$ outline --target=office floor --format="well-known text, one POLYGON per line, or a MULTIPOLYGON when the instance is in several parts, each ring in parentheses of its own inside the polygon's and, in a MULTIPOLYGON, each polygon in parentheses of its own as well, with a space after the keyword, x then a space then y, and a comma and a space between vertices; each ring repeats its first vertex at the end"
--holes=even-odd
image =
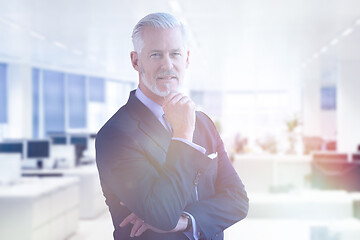
MULTIPOLYGON (((324 222, 311 221, 293 220, 284 219, 280 220, 272 219, 246 219, 232 226, 225 231, 225 240, 237 240, 241 239, 246 240, 286 240, 290 239, 295 240, 334 240, 355 240, 359 239, 360 220, 348 219, 340 221, 330 221, 325 224, 324 222), (311 232, 311 226, 318 228, 312 231, 311 232)), ((112 233, 113 229, 111 219, 109 213, 106 211, 94 220, 80 220, 76 234, 66 240, 112 240, 112 233)))
MULTIPOLYGON (((229 227, 225 232, 225 240, 286 240, 290 239, 295 240, 356 240, 360 239, 360 220, 353 217, 349 209, 351 202, 349 197, 345 192, 311 191, 303 187, 301 191, 293 191, 284 195, 279 193, 275 194, 268 193, 258 194, 254 192, 248 192, 251 201, 249 214, 248 218, 229 227), (292 204, 295 204, 298 211, 304 211, 304 213, 299 213, 288 207, 292 204), (320 203, 322 211, 317 207, 320 203), (269 203, 266 206, 262 203, 269 203), (277 206, 276 215, 274 212, 277 206), (313 208, 317 208, 316 212, 313 208)), ((113 225, 110 216, 107 210, 94 220, 80 220, 76 234, 66 240, 112 240, 113 225)), ((249 187, 257 187, 252 183, 256 180, 244 177, 245 185, 249 187)), ((235 166, 237 170, 240 168, 235 166)))
MULTIPOLYGON (((112 236, 113 228, 111 218, 109 213, 106 211, 96 218, 91 220, 80 220, 79 223, 76 234, 67 239, 68 240, 113 240, 112 236)), ((245 236, 243 231, 244 227, 249 226, 254 227, 254 223, 247 224, 243 227, 238 223, 229 228, 225 233, 225 239, 227 240, 250 239, 256 239, 248 236, 245 236)), ((266 234, 261 234, 266 237, 266 234)), ((260 239, 262 238, 255 238, 260 239)), ((300 239, 302 238, 297 238, 300 239)))
MULTIPOLYGON (((113 240, 112 236, 113 228, 111 218, 109 213, 106 211, 96 218, 91 220, 80 220, 79 223, 76 234, 67 239, 68 240, 113 240)), ((246 226, 254 227, 257 224, 253 222, 242 227, 241 222, 234 225, 228 229, 225 233, 225 239, 227 240, 250 239, 248 240, 257 239, 264 239, 260 236, 266 236, 266 234, 259 235, 261 238, 251 238, 250 236, 246 236, 243 231, 246 226)), ((302 238, 296 238, 299 239, 304 239, 302 238)), ((261 226, 258 227, 262 228, 261 226)))
POLYGON ((112 234, 113 230, 113 227, 110 215, 108 211, 106 211, 96 218, 91 220, 80 220, 79 223, 76 234, 67 239, 68 240, 100 240, 98 239, 105 240, 113 240, 112 234))

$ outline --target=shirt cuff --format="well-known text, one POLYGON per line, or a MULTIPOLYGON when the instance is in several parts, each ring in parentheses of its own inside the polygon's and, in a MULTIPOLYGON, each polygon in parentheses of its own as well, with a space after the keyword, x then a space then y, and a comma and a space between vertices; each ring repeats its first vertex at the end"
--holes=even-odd
POLYGON ((185 143, 189 145, 199 151, 204 154, 206 153, 206 149, 201 146, 198 145, 185 139, 176 137, 173 137, 172 140, 177 140, 185 143))
POLYGON ((184 211, 183 213, 189 216, 191 221, 192 221, 192 232, 188 231, 189 232, 184 232, 185 235, 191 240, 198 240, 200 236, 200 232, 195 219, 190 213, 184 211))

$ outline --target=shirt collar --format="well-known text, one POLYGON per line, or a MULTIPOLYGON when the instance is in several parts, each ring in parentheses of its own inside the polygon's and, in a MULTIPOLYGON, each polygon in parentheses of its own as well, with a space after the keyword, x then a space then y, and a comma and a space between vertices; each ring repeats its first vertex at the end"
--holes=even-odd
POLYGON ((138 87, 135 92, 135 96, 152 112, 156 117, 158 119, 162 118, 162 117, 164 113, 162 106, 158 104, 149 98, 141 91, 139 87, 138 87))

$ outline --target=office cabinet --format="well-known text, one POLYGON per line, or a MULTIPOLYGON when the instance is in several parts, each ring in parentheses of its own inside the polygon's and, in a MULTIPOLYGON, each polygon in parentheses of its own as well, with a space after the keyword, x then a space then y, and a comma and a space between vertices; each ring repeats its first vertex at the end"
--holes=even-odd
POLYGON ((0 186, 0 210, 1 214, 0 223, 0 239, 42 240, 62 240, 76 232, 79 215, 79 186, 77 178, 46 178, 42 179, 34 178, 21 179, 17 184, 6 186, 0 186))

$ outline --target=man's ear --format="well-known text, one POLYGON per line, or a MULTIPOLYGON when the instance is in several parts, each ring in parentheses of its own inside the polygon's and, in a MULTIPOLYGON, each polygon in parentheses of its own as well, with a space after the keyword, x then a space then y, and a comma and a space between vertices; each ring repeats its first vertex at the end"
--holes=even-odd
POLYGON ((186 61, 186 68, 188 68, 190 62, 189 61, 190 52, 191 51, 187 50, 186 61))
POLYGON ((132 51, 130 55, 133 68, 138 71, 140 71, 139 64, 139 56, 137 52, 136 51, 132 51))

